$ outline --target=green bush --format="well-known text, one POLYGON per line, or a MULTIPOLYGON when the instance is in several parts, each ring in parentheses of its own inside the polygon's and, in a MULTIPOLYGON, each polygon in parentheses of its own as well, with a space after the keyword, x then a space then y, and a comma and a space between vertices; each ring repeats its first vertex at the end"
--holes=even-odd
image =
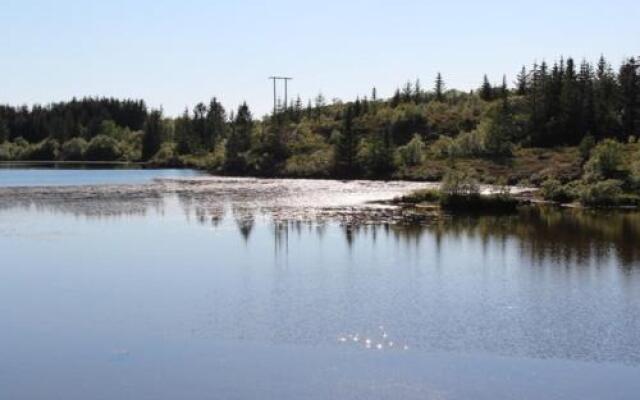
POLYGON ((440 191, 436 189, 429 188, 415 191, 407 195, 405 195, 396 200, 400 201, 398 202, 415 204, 425 202, 430 203, 435 202, 439 202, 442 196, 440 191))
POLYGON ((477 129, 477 134, 481 141, 481 153, 488 156, 509 157, 513 155, 513 144, 510 140, 511 131, 513 128, 512 123, 500 122, 504 119, 498 112, 498 116, 481 121, 477 129))
POLYGON ((581 203, 586 206, 603 207, 620 205, 621 203, 623 192, 622 188, 623 182, 619 180, 610 179, 608 180, 600 181, 593 183, 585 183, 579 190, 579 198, 581 203))
POLYGON ((120 159, 122 155, 122 151, 119 142, 115 139, 109 136, 103 135, 96 135, 89 143, 85 154, 85 158, 90 161, 115 161, 120 159))
POLYGON ((634 160, 631 162, 630 175, 632 186, 634 190, 640 192, 640 151, 638 151, 635 156, 634 160))
POLYGON ((584 167, 584 176, 586 180, 591 182, 604 179, 610 179, 619 178, 624 173, 623 166, 624 145, 612 139, 606 139, 594 147, 588 160, 584 167))
POLYGON ((285 174, 296 177, 328 177, 331 171, 333 158, 333 151, 329 148, 318 150, 308 154, 293 155, 287 159, 284 169, 285 174))
POLYGON ((455 156, 462 157, 470 157, 483 154, 483 140, 480 134, 477 130, 460 133, 454 140, 453 144, 450 148, 450 153, 455 156))
POLYGON ((13 144, 10 142, 5 142, 0 144, 0 161, 9 161, 13 160, 13 144))
POLYGON ((57 140, 50 138, 48 138, 39 143, 32 145, 28 155, 28 160, 41 161, 52 161, 58 159, 59 150, 60 146, 57 140))
POLYGON ((164 142, 161 146, 157 153, 150 160, 151 164, 159 165, 164 166, 180 166, 180 161, 176 149, 176 145, 173 143, 164 142))
POLYGON ((84 155, 88 147, 88 144, 85 139, 78 137, 71 139, 63 144, 61 152, 61 157, 63 160, 74 161, 80 161, 84 159, 84 155))
POLYGON ((596 144, 594 137, 591 135, 586 135, 581 141, 579 145, 579 150, 582 160, 587 160, 590 156, 592 151, 596 144))
POLYGON ((399 164, 403 166, 415 166, 421 164, 424 158, 425 144, 420 135, 415 133, 410 142, 403 146, 398 147, 397 152, 398 154, 399 164))
POLYGON ((456 154, 455 147, 455 143, 453 139, 449 137, 445 136, 440 136, 437 140, 432 143, 428 148, 428 152, 435 158, 445 158, 453 156, 456 154))
POLYGON ((5 161, 12 161, 29 159, 34 146, 29 143, 22 137, 18 137, 12 142, 5 142, 0 145, 0 160, 5 161))
POLYGON ((466 196, 479 194, 480 188, 474 171, 469 169, 451 169, 444 174, 440 189, 443 194, 455 196, 466 196))
POLYGON ((556 202, 564 203, 569 202, 575 200, 575 194, 568 185, 563 185, 558 179, 550 178, 543 182, 541 186, 541 193, 544 199, 556 202))

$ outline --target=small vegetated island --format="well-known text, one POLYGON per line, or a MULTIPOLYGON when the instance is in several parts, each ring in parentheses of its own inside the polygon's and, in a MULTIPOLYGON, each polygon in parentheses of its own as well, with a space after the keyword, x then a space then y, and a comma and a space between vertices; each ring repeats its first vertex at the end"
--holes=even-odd
POLYGON ((0 161, 112 161, 141 162, 155 166, 194 167, 220 174, 283 177, 402 179, 444 181, 442 190, 416 193, 402 200, 410 202, 438 202, 448 207, 490 206, 493 200, 506 209, 515 204, 506 193, 495 193, 490 200, 480 198, 478 183, 519 185, 541 187, 540 196, 549 201, 596 206, 639 206, 640 187, 640 59, 628 58, 615 69, 602 57, 594 64, 584 61, 577 64, 572 58, 560 59, 552 64, 542 62, 521 70, 512 84, 504 77, 500 84, 494 84, 485 76, 478 89, 468 92, 447 88, 441 74, 426 90, 420 81, 407 83, 388 99, 379 98, 374 87, 368 95, 346 103, 337 99, 328 103, 322 95, 304 103, 300 98, 279 106, 277 112, 261 119, 254 118, 246 103, 228 112, 215 97, 208 104, 200 103, 176 118, 164 117, 161 110, 149 110, 143 101, 100 98, 84 98, 42 106, 0 106, 0 161))

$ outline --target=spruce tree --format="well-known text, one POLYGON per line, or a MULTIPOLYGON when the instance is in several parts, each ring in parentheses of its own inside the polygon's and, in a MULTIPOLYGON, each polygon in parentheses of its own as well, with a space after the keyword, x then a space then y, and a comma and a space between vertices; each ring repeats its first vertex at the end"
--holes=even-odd
POLYGON ((185 108, 182 116, 177 118, 174 123, 174 139, 176 143, 176 151, 180 154, 188 154, 192 152, 192 143, 191 120, 188 108, 185 108))
POLYGON ((494 97, 493 88, 486 74, 484 76, 482 85, 480 89, 480 96, 483 100, 487 101, 491 101, 494 97))
POLYGON ((203 143, 207 152, 213 149, 218 141, 225 136, 226 126, 226 113, 224 108, 220 102, 215 97, 211 100, 207 110, 206 117, 203 143))
POLYGON ((405 102, 409 102, 412 100, 413 94, 413 89, 411 81, 407 81, 404 86, 402 90, 402 101, 405 102))
POLYGON ((239 107, 234 120, 232 124, 232 128, 225 147, 225 168, 228 172, 237 173, 243 173, 247 171, 246 152, 250 151, 251 141, 251 137, 253 126, 252 116, 246 102, 239 107))
POLYGON ((522 96, 526 94, 527 94, 528 86, 528 77, 525 66, 522 66, 522 68, 520 72, 517 77, 517 81, 516 85, 517 87, 516 94, 522 96))
POLYGON ((343 116, 343 121, 341 130, 335 148, 335 152, 334 167, 336 175, 343 177, 352 177, 356 175, 355 162, 357 151, 357 140, 353 125, 353 111, 351 106, 347 106, 346 110, 343 116))
POLYGON ((396 89, 392 98, 391 97, 390 105, 392 108, 396 108, 401 102, 402 98, 401 99, 401 94, 399 89, 396 89))
POLYGON ((144 127, 144 133, 142 143, 142 156, 143 160, 150 160, 159 150, 165 135, 164 134, 164 123, 161 110, 154 110, 149 115, 144 127))
POLYGON ((202 150, 206 148, 207 144, 207 122, 206 120, 207 108, 204 103, 200 102, 193 108, 192 130, 194 137, 194 144, 197 150, 202 150))
POLYGON ((610 65, 603 56, 601 56, 596 67, 594 89, 594 124, 593 133, 596 138, 600 139, 608 135, 617 135, 620 131, 620 127, 618 115, 618 106, 620 101, 619 88, 616 75, 610 65))
POLYGON ((639 65, 635 58, 630 58, 620 67, 619 78, 621 109, 622 134, 625 138, 632 135, 640 135, 640 76, 639 65))
POLYGON ((418 105, 422 100, 422 89, 420 79, 416 79, 414 86, 414 100, 418 105))
POLYGON ((443 101, 444 99, 444 95, 445 85, 444 81, 440 72, 438 72, 436 78, 434 87, 435 99, 438 101, 443 101))

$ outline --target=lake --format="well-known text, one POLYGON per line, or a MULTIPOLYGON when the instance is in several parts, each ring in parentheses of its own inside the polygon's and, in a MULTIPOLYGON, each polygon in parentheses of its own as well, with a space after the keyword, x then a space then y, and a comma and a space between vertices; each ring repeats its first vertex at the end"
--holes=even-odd
POLYGON ((415 399, 638 399, 640 381, 640 213, 529 208, 514 215, 472 217, 446 216, 407 225, 402 211, 372 201, 386 200, 428 184, 421 183, 230 178, 212 177, 185 170, 83 170, 11 168, 0 172, 0 399, 415 399))

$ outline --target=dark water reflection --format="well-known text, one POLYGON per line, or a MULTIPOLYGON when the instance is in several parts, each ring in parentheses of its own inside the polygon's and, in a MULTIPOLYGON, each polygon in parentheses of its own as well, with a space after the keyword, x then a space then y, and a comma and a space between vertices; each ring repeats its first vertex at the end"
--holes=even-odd
POLYGON ((640 213, 632 211, 602 211, 549 208, 527 208, 512 216, 487 216, 471 218, 456 217, 426 228, 439 239, 450 237, 468 237, 486 244, 491 241, 502 243, 505 247, 509 241, 516 239, 522 255, 535 264, 543 264, 548 261, 567 264, 584 264, 594 261, 598 263, 605 261, 613 256, 621 266, 631 268, 637 266, 640 259, 640 213))
POLYGON ((310 182, 291 189, 270 183, 238 181, 231 186, 165 183, 134 187, 67 189, 30 189, 26 192, 0 191, 0 321, 0 398, 22 399, 141 398, 317 398, 574 399, 597 398, 634 399, 640 389, 637 379, 640 353, 640 212, 595 212, 549 208, 522 209, 518 215, 434 218, 421 225, 396 224, 395 212, 361 204, 361 198, 375 197, 377 187, 321 183, 316 202, 310 182))

